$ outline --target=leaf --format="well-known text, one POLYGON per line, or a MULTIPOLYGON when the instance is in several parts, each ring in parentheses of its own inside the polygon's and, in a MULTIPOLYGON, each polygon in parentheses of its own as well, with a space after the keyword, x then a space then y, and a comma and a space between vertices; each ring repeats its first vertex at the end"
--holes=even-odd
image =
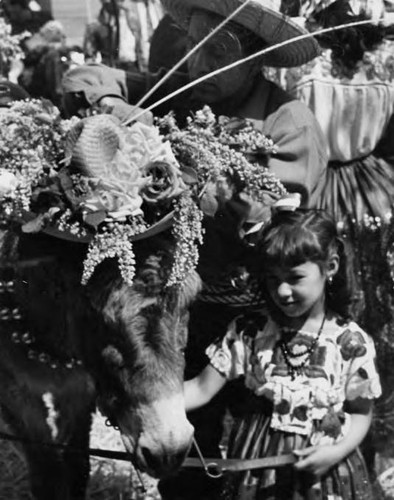
POLYGON ((245 193, 240 193, 240 198, 249 205, 250 209, 246 222, 250 224, 256 224, 262 222, 267 222, 271 217, 271 206, 277 201, 278 197, 268 192, 261 192, 260 195, 261 201, 257 201, 252 197, 245 193))
POLYGON ((107 217, 107 212, 103 210, 92 212, 91 212, 84 214, 83 218, 85 223, 95 228, 96 229, 107 217))
POLYGON ((22 225, 22 232, 27 233, 36 233, 42 230, 44 226, 45 221, 45 217, 43 213, 32 220, 22 225))
POLYGON ((197 173, 193 168, 189 167, 182 167, 182 178, 184 182, 188 185, 198 184, 198 177, 197 173))
POLYGON ((218 209, 219 205, 217 198, 217 192, 215 183, 207 183, 205 191, 200 200, 200 208, 206 216, 207 215, 213 217, 216 213, 218 209))

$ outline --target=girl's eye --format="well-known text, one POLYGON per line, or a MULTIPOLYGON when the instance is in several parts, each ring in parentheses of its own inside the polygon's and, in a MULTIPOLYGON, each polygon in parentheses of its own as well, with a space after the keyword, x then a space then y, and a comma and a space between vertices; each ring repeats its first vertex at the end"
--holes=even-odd
POLYGON ((301 281, 303 277, 299 275, 293 275, 295 276, 291 276, 288 278, 288 282, 291 284, 296 284, 301 281))

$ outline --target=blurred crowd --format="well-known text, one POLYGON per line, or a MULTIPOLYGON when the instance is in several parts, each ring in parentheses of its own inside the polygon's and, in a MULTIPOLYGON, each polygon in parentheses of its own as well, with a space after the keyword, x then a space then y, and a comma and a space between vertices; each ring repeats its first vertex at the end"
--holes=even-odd
POLYGON ((6 32, 1 37, 3 53, 8 55, 6 63, 1 66, 1 77, 23 87, 31 97, 42 97, 50 100, 61 109, 62 105, 62 77, 67 70, 87 62, 103 63, 109 66, 130 70, 144 71, 148 68, 150 44, 153 34, 164 14, 163 9, 159 0, 150 0, 146 2, 109 0, 101 0, 101 6, 96 18, 92 23, 87 23, 79 45, 71 44, 68 39, 63 24, 40 6, 35 0, 1 0, 0 5, 0 18, 4 24, 2 29, 6 32), (2 41, 7 36, 20 45, 21 51, 10 53, 3 48, 9 40, 2 41))

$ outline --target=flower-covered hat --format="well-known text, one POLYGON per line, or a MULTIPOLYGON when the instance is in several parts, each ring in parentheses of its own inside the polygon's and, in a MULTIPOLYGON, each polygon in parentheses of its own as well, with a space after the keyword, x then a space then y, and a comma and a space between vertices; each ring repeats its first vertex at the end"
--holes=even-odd
POLYGON ((173 259, 166 286, 181 285, 197 264, 203 236, 202 216, 214 217, 227 202, 238 203, 242 194, 243 221, 248 222, 258 211, 263 219, 271 205, 286 193, 284 186, 264 165, 268 156, 277 149, 272 140, 259 132, 246 120, 239 120, 236 124, 227 117, 216 117, 207 106, 189 118, 186 128, 180 129, 172 114, 157 120, 156 126, 136 122, 127 127, 115 116, 105 113, 67 120, 61 119, 59 111, 46 101, 29 100, 15 103, 0 117, 0 221, 4 227, 20 226, 23 233, 43 232, 47 235, 88 245, 81 278, 83 284, 88 282, 98 264, 108 258, 117 258, 121 278, 131 286, 136 270, 136 262, 133 246, 136 241, 169 231, 174 243, 173 259))
MULTIPOLYGON (((162 0, 163 5, 178 24, 187 29, 193 10, 199 9, 214 13, 226 18, 244 3, 245 5, 233 19, 239 24, 245 27, 260 37, 270 45, 282 43, 309 33, 278 10, 277 1, 273 0, 162 0)), ((274 67, 291 67, 301 65, 316 57, 319 53, 319 45, 313 37, 307 37, 287 44, 272 51, 265 56, 265 64, 274 67)))

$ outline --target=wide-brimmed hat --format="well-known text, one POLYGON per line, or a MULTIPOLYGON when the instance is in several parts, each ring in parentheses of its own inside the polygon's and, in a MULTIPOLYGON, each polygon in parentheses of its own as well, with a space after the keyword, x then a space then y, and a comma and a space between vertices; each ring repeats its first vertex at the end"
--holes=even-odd
MULTIPOLYGON (((176 22, 185 28, 188 27, 193 10, 198 9, 214 13, 226 18, 242 4, 246 3, 245 7, 233 18, 234 21, 250 30, 270 45, 277 44, 308 33, 305 29, 294 22, 287 16, 279 12, 278 8, 273 0, 249 0, 245 3, 245 0, 162 0, 163 5, 176 22)), ((264 58, 264 64, 276 67, 291 67, 301 65, 319 55, 319 45, 313 36, 289 43, 268 53, 264 58)))

